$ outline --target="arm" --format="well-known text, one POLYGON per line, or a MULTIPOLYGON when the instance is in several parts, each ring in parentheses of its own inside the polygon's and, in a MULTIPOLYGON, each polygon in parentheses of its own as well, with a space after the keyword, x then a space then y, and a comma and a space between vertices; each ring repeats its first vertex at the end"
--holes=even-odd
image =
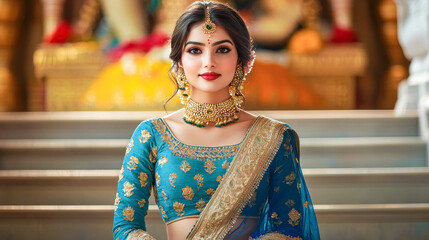
POLYGON ((136 129, 133 134, 127 147, 120 174, 118 183, 118 187, 115 202, 115 207, 113 229, 114 239, 155 239, 145 232, 147 231, 144 219, 147 213, 148 207, 148 201, 150 194, 150 189, 154 174, 154 163, 156 160, 153 156, 152 152, 156 150, 155 142, 150 121, 143 121, 136 129))
POLYGON ((284 140, 271 165, 269 174, 269 188, 268 199, 262 213, 258 228, 251 236, 257 239, 272 239, 309 240, 320 239, 317 222, 313 207, 307 187, 303 177, 299 162, 299 139, 295 131, 291 129, 287 129, 284 134, 284 140))

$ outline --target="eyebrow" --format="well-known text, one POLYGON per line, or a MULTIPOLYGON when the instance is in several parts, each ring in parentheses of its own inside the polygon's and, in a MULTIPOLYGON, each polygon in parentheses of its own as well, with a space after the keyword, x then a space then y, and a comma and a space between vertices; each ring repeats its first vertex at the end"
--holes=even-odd
MULTIPOLYGON (((213 42, 213 46, 221 44, 227 42, 231 44, 232 45, 234 44, 229 40, 222 40, 214 43, 213 42)), ((205 44, 200 42, 190 41, 189 41, 185 44, 185 48, 188 44, 193 44, 203 46, 205 46, 205 44)))

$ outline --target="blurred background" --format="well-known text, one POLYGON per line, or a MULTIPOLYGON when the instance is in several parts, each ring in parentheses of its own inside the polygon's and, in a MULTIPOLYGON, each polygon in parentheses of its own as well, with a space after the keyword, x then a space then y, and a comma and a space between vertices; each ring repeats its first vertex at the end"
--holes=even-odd
MULTIPOLYGON (((0 111, 59 111, 82 110, 162 110, 164 102, 173 94, 175 87, 168 76, 169 62, 169 38, 177 18, 191 1, 155 0, 130 0, 124 1, 102 0, 0 0, 0 111)), ((393 0, 289 0, 280 1, 267 0, 230 0, 225 2, 236 8, 247 22, 256 47, 257 58, 253 72, 249 76, 244 92, 247 99, 245 109, 274 109, 278 110, 295 109, 392 109, 396 103, 398 83, 407 77, 409 61, 405 58, 398 41, 397 29, 397 9, 393 0)), ((181 107, 175 97, 167 106, 168 111, 181 107)))
MULTIPOLYGON (((429 137, 429 0, 230 0, 225 2, 236 8, 247 23, 256 47, 256 62, 244 86, 245 108, 255 114, 261 114, 289 124, 299 133, 301 145, 301 164, 317 216, 322 239, 365 239, 378 240, 429 239, 429 159, 427 150, 429 137)), ((73 240, 112 239, 113 212, 119 172, 130 136, 141 121, 165 115, 164 104, 174 93, 175 87, 168 74, 171 64, 169 60, 169 38, 177 18, 192 1, 179 0, 0 0, 0 239, 62 239, 73 240)), ((149 233, 159 239, 167 239, 163 221, 153 196, 149 200, 149 210, 145 220, 149 233)), ((173 97, 166 105, 168 113, 181 107, 178 97, 173 97)))

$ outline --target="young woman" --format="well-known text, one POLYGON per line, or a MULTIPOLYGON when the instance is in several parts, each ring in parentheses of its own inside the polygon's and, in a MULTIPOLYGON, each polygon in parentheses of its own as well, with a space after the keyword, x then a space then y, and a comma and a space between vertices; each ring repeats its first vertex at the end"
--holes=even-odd
POLYGON ((202 239, 319 239, 318 227, 311 200, 299 164, 299 141, 295 131, 285 124, 262 116, 255 116, 239 108, 243 98, 240 91, 246 74, 250 71, 254 57, 251 40, 245 24, 236 11, 226 5, 215 2, 194 2, 179 18, 172 36, 170 57, 173 62, 173 71, 185 108, 162 118, 155 118, 144 121, 137 127, 128 145, 120 175, 116 200, 113 232, 115 239, 155 239, 147 233, 144 219, 147 212, 151 185, 170 240, 202 239))

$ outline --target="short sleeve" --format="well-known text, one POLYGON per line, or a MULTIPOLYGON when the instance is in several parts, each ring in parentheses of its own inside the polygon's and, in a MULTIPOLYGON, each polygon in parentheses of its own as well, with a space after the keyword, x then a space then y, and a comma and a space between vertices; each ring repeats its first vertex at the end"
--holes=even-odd
POLYGON ((126 239, 130 232, 140 233, 146 231, 145 218, 148 208, 148 201, 150 194, 150 190, 154 174, 154 165, 156 161, 157 149, 155 141, 151 122, 148 120, 141 123, 135 130, 127 146, 121 170, 119 176, 118 185, 114 207, 115 205, 113 231, 114 239, 126 239))
POLYGON ((252 235, 252 239, 302 239, 309 240, 320 239, 317 221, 309 193, 300 167, 299 150, 299 137, 293 129, 289 128, 285 130, 283 141, 270 166, 269 171, 269 189, 267 202, 264 207, 257 229, 252 235))

